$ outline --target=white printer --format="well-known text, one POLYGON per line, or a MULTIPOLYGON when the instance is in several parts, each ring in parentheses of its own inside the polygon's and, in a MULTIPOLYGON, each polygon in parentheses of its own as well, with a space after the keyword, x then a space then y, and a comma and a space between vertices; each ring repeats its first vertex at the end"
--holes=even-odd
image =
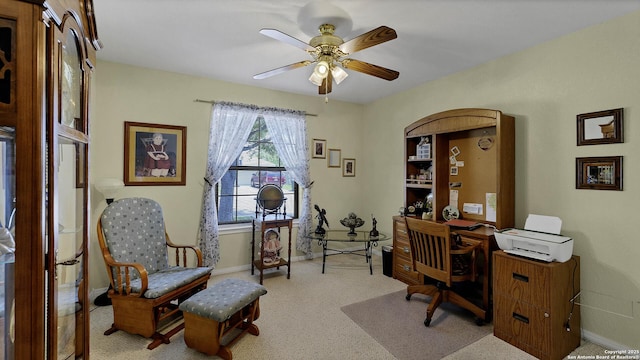
POLYGON ((494 234, 499 247, 504 251, 511 254, 523 256, 549 262, 555 261, 560 262, 566 262, 571 258, 573 247, 573 239, 565 236, 559 235, 562 223, 561 219, 557 217, 529 214, 525 224, 525 229, 518 229, 512 228, 496 231, 494 234))

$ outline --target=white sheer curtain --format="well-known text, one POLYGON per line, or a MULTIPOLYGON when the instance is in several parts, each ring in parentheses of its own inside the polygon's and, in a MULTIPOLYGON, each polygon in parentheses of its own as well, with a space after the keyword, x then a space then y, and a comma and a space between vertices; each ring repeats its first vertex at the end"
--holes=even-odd
POLYGON ((212 109, 206 172, 200 224, 200 233, 199 246, 202 251, 204 265, 215 267, 220 257, 218 235, 218 219, 214 186, 219 182, 230 166, 239 156, 244 146, 260 110, 257 106, 230 103, 226 102, 216 102, 212 109))
POLYGON ((310 176, 306 135, 306 124, 304 112, 271 108, 262 108, 262 114, 273 143, 284 166, 293 179, 303 190, 302 204, 299 208, 299 225, 296 245, 297 249, 304 252, 308 258, 312 257, 311 239, 305 237, 311 230, 312 224, 310 187, 312 183, 310 176))

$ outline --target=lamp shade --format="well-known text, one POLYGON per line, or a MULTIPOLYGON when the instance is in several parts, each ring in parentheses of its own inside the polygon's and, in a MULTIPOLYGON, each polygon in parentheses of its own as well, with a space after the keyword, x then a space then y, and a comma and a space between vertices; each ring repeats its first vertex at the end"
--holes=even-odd
POLYGON ((109 205, 111 203, 119 191, 124 188, 124 184, 122 180, 114 178, 105 178, 97 180, 94 185, 96 189, 103 195, 109 205))
POLYGON ((317 64, 314 69, 314 74, 322 78, 324 78, 328 75, 329 71, 329 65, 327 61, 323 60, 322 60, 317 63, 317 64))
POLYGON ((336 84, 340 84, 348 75, 348 73, 341 68, 337 66, 334 66, 331 71, 333 78, 336 82, 336 84))

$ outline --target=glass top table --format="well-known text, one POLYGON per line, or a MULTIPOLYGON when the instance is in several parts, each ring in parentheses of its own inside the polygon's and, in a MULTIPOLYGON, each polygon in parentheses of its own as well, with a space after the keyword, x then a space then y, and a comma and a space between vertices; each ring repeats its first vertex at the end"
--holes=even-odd
POLYGON ((371 257, 372 253, 372 248, 378 246, 378 241, 384 241, 389 239, 389 236, 381 232, 379 232, 378 236, 371 236, 369 231, 355 231, 356 235, 350 235, 347 230, 326 230, 325 234, 320 234, 312 233, 306 236, 311 239, 318 241, 318 245, 322 246, 323 250, 323 261, 322 272, 324 275, 325 269, 326 257, 331 255, 346 254, 352 254, 366 257, 366 261, 369 265, 371 275, 373 274, 371 257), (360 243, 364 245, 364 248, 352 250, 336 249, 328 248, 328 242, 355 243, 360 243))

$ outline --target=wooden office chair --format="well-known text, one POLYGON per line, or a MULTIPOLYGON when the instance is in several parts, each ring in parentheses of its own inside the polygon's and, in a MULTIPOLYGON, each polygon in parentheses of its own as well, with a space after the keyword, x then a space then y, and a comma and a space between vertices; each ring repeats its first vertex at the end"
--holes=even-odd
POLYGON ((408 285, 406 299, 409 300, 413 294, 418 293, 432 297, 426 311, 425 326, 429 326, 435 310, 442 302, 448 302, 457 305, 470 311, 476 315, 476 324, 482 325, 486 317, 486 311, 465 298, 451 289, 453 283, 476 280, 475 250, 482 244, 478 241, 467 239, 457 243, 451 239, 451 233, 448 225, 422 220, 407 217, 405 221, 409 236, 412 257, 413 269, 418 272, 437 281, 436 285, 428 284, 408 285), (467 266, 453 266, 454 261, 461 262, 468 259, 467 266))

